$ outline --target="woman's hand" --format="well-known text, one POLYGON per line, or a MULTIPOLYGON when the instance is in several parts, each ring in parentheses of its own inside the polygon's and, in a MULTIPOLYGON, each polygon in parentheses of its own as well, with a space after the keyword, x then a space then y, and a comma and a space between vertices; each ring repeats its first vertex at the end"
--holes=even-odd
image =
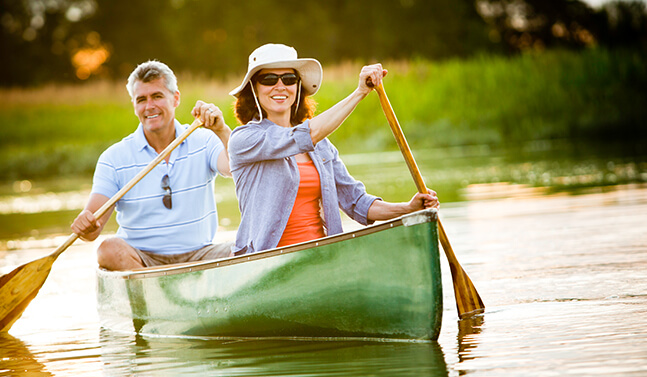
POLYGON ((439 201, 436 192, 430 189, 427 189, 428 192, 425 194, 420 193, 416 193, 413 198, 409 201, 408 206, 410 210, 409 212, 412 212, 424 209, 435 208, 439 208, 439 201))
POLYGON ((381 84, 383 78, 388 72, 382 68, 380 63, 363 67, 360 73, 358 87, 350 95, 327 110, 310 120, 310 135, 314 144, 315 144, 327 137, 339 127, 346 118, 350 115, 357 105, 360 102, 373 90, 373 86, 369 86, 367 82, 369 79, 372 84, 377 85, 381 84))
POLYGON ((381 64, 377 63, 372 65, 364 66, 361 71, 359 77, 358 91, 366 95, 372 90, 374 86, 379 86, 382 82, 382 78, 387 75, 388 71, 383 68, 381 64))
POLYGON ((195 105, 191 112, 192 116, 197 119, 202 119, 204 123, 203 126, 208 129, 212 130, 213 132, 217 133, 225 128, 229 129, 224 120, 223 113, 218 107, 211 103, 205 103, 204 101, 198 100, 195 105))

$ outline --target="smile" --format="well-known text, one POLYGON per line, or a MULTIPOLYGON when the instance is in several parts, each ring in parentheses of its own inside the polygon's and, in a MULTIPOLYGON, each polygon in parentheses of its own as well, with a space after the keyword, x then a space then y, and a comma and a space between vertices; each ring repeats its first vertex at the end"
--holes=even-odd
POLYGON ((275 100, 283 100, 287 99, 287 96, 282 95, 279 95, 275 96, 270 97, 275 100))
POLYGON ((157 117, 161 115, 159 114, 154 115, 146 116, 146 119, 152 119, 157 117))

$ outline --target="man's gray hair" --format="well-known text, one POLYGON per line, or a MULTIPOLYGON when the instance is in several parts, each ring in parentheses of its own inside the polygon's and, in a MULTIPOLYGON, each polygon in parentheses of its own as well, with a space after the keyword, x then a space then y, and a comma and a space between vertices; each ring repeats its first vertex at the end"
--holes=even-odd
POLYGON ((172 70, 164 63, 154 60, 149 60, 149 61, 139 64, 129 76, 127 84, 127 89, 130 96, 133 97, 134 87, 136 81, 147 83, 156 80, 160 78, 164 79, 166 87, 172 93, 179 91, 176 77, 172 70))

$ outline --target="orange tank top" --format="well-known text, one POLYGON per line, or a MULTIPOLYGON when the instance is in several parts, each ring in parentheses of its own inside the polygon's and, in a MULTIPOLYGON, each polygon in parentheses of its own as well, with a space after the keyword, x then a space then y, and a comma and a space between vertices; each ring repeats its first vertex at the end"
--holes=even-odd
POLYGON ((298 162, 298 166, 300 175, 300 182, 296 199, 285 229, 282 237, 279 242, 278 247, 285 246, 320 238, 325 236, 323 221, 320 214, 321 186, 318 172, 312 161, 306 162, 298 162))

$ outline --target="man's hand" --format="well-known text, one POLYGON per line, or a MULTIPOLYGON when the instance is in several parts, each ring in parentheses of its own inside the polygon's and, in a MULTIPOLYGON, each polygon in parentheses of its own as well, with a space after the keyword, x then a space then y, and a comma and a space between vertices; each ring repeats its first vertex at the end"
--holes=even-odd
POLYGON ((218 107, 211 103, 205 103, 204 101, 198 100, 195 105, 191 112, 192 116, 197 119, 202 119, 204 123, 203 126, 206 128, 211 130, 217 134, 225 128, 229 129, 224 120, 223 113, 218 107))
POLYGON ((96 219, 94 213, 106 203, 110 199, 100 194, 91 194, 85 209, 77 216, 70 227, 73 233, 77 234, 83 241, 94 241, 100 234, 104 226, 108 221, 114 209, 114 205, 103 215, 101 219, 96 219))
POLYGON ((101 228, 101 224, 97 220, 92 212, 86 209, 79 214, 74 221, 71 226, 71 230, 82 238, 89 233, 94 232, 101 228))

